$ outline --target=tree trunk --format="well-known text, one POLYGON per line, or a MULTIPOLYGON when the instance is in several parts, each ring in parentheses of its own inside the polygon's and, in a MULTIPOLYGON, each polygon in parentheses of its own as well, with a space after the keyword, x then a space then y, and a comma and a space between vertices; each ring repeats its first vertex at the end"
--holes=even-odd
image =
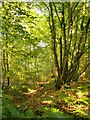
POLYGON ((9 71, 9 62, 8 49, 8 41, 7 43, 8 37, 6 33, 6 61, 7 73, 6 72, 7 76, 7 86, 11 85, 10 84, 9 71))
POLYGON ((53 10, 52 6, 53 8, 53 4, 51 1, 49 4, 50 8, 50 12, 51 22, 50 26, 52 37, 53 50, 54 54, 54 59, 55 65, 57 69, 58 76, 56 82, 56 88, 59 89, 61 88, 61 83, 62 79, 61 81, 60 76, 61 71, 59 66, 57 54, 56 40, 56 34, 55 23, 53 14, 53 10))

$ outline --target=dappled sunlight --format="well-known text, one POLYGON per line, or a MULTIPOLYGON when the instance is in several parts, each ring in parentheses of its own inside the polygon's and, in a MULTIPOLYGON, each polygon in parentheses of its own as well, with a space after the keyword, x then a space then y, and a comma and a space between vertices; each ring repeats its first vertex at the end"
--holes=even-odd
POLYGON ((88 95, 88 92, 83 92, 79 90, 79 91, 76 92, 77 97, 80 98, 85 96, 83 95, 88 95))
POLYGON ((77 114, 80 114, 81 116, 84 116, 84 115, 87 116, 88 114, 87 114, 87 111, 89 109, 85 108, 85 106, 81 105, 76 108, 76 111, 75 111, 77 114), (84 108, 85 108, 85 109, 84 108))
POLYGON ((48 101, 42 101, 42 104, 48 104, 49 105, 54 103, 50 100, 48 101))
POLYGON ((29 88, 28 89, 29 92, 27 94, 36 92, 37 91, 29 88))
POLYGON ((1 25, 2 28, 0 32, 1 39, 0 41, 2 45, 0 51, 0 56, 2 64, 0 70, 1 84, 2 82, 1 88, 2 90, 0 96, 3 99, 2 104, 2 119, 8 119, 14 118, 18 119, 21 118, 39 119, 43 119, 47 120, 51 117, 51 120, 61 118, 61 120, 64 118, 68 120, 71 118, 75 119, 79 118, 83 119, 86 118, 90 118, 89 112, 88 111, 90 100, 90 78, 90 51, 89 32, 90 28, 89 23, 90 25, 90 19, 89 15, 90 11, 88 2, 60 2, 58 5, 58 2, 47 2, 45 5, 44 2, 40 3, 38 1, 34 4, 32 1, 26 2, 30 0, 18 0, 19 2, 9 2, 9 0, 3 0, 5 1, 0 3, 1 11, 0 9, 1 17, 0 15, 1 25))
MULTIPOLYGON (((82 89, 82 85, 80 82, 80 85, 73 83, 73 86, 70 88, 64 88, 64 86, 59 90, 57 91, 53 90, 51 84, 52 86, 52 82, 47 83, 43 82, 45 83, 36 82, 39 84, 42 85, 38 87, 37 86, 37 90, 35 86, 31 87, 33 88, 27 87, 27 85, 23 85, 19 87, 17 86, 12 86, 12 88, 8 93, 12 92, 12 93, 14 104, 15 104, 17 108, 21 108, 21 106, 25 107, 23 109, 27 110, 27 108, 34 110, 40 107, 44 107, 43 112, 41 111, 43 110, 39 110, 37 114, 43 114, 43 117, 48 116, 50 115, 48 114, 49 112, 51 117, 52 113, 55 117, 60 117, 62 113, 61 114, 59 110, 65 111, 63 112, 68 113, 75 115, 87 116, 88 106, 89 97, 88 99, 87 97, 88 93, 87 89, 82 89), (16 90, 18 95, 18 93, 20 94, 19 98, 16 96, 15 92, 16 90), (55 107, 54 106, 59 109, 55 109, 51 108, 51 107, 55 107), (25 90, 23 89, 27 89, 27 93, 25 90), (42 86, 43 83, 43 87, 40 87, 42 86), (75 87, 74 84, 76 85, 75 87), (13 96, 14 95, 15 93, 15 96, 13 96), (45 110, 45 115, 44 113, 45 110), (48 107, 46 107, 47 105, 48 107), (50 108, 48 108, 49 106, 50 108), (18 91, 19 90, 21 91, 18 91)), ((29 84, 30 86, 30 83, 29 84)))

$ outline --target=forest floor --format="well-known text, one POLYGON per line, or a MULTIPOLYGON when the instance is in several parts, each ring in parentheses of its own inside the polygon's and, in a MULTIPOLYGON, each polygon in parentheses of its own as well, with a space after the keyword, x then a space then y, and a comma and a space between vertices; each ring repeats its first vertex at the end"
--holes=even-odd
POLYGON ((37 115, 42 116, 43 113, 42 108, 48 107, 52 108, 56 108, 62 111, 66 114, 69 114, 74 116, 78 116, 86 118, 90 118, 90 114, 89 109, 90 111, 90 104, 89 106, 90 100, 90 85, 89 80, 85 77, 81 77, 83 78, 79 78, 79 80, 75 82, 70 83, 70 87, 69 85, 64 85, 60 90, 56 91, 55 88, 55 84, 54 80, 51 80, 47 82, 34 82, 32 84, 29 80, 29 83, 21 85, 22 86, 15 87, 17 86, 12 86, 12 88, 7 91, 6 90, 6 94, 11 97, 14 103, 17 108, 23 107, 23 111, 25 111, 29 108, 34 111, 37 115))

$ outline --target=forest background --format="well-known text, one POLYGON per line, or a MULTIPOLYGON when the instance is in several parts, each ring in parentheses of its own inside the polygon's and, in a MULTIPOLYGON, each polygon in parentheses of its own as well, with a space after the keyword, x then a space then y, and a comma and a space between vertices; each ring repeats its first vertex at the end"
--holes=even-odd
MULTIPOLYGON (((53 109, 59 102, 59 105, 62 106, 60 103, 65 103, 69 104, 71 102, 63 98, 67 97, 68 93, 64 91, 64 93, 58 93, 64 90, 61 89, 66 89, 73 88, 69 90, 71 90, 69 94, 72 94, 72 89, 77 90, 78 92, 78 87, 82 86, 79 90, 82 89, 83 85, 86 85, 84 89, 84 93, 87 97, 83 100, 87 107, 86 112, 85 110, 85 115, 88 116, 88 101, 90 101, 88 98, 89 94, 87 85, 90 79, 90 1, 86 2, 11 2, 5 1, 7 2, 1 2, 0 6, 2 11, 0 11, 1 15, 0 19, 1 23, 0 38, 1 47, 0 51, 1 57, 0 55, 1 63, 1 74, 0 75, 2 79, 2 89, 3 99, 6 100, 6 97, 11 97, 8 99, 16 100, 14 102, 17 108, 20 107, 21 101, 24 105, 25 110, 27 110, 27 103, 23 103, 26 98, 21 97, 24 96, 28 93, 31 95, 28 99, 29 104, 29 108, 34 109, 34 107, 39 106, 46 100, 42 102, 42 98, 38 101, 39 97, 43 95, 45 100, 45 93, 48 92, 50 101, 46 102, 49 106, 54 100, 53 109), (32 105, 31 103, 33 100, 32 95, 36 98, 36 105, 33 101, 32 105), (62 96, 56 102, 55 99, 57 94, 59 94, 58 97, 62 96), (82 83, 78 83, 79 79, 82 83), (53 95, 50 95, 53 90, 53 95), (42 93, 38 93, 39 90, 42 93), (18 95, 18 94, 20 94, 20 99, 18 95), (19 103, 17 102, 19 98, 19 103), (75 86, 76 88, 71 87, 75 86), (52 100, 50 99, 55 98, 52 100)), ((8 113, 4 104, 4 109, 7 111, 4 111, 3 116, 7 116, 8 113)), ((78 111, 79 114, 84 115, 83 112, 78 111)), ((33 114, 29 110, 29 115, 33 114)), ((11 110, 9 105, 7 109, 11 110)), ((10 113, 9 118, 13 115, 10 113)), ((62 110, 62 107, 58 108, 62 110)), ((40 110, 39 113, 40 115, 40 110)))

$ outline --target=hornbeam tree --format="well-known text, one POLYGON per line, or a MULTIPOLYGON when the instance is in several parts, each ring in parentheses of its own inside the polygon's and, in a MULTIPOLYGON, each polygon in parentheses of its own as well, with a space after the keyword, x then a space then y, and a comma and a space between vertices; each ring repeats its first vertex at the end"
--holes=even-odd
POLYGON ((57 89, 60 89, 63 84, 68 83, 71 81, 77 80, 83 71, 84 72, 86 68, 90 65, 90 63, 87 64, 84 70, 80 71, 79 68, 79 62, 82 57, 85 53, 86 52, 87 44, 86 44, 88 39, 87 37, 89 32, 90 18, 88 15, 88 5, 86 2, 78 3, 74 3, 68 2, 70 3, 66 3, 60 2, 62 3, 49 2, 49 7, 47 4, 47 7, 49 11, 49 22, 51 33, 52 44, 54 57, 54 60, 57 70, 58 77, 57 78, 56 85, 57 89), (59 31, 59 36, 58 34, 59 31))

